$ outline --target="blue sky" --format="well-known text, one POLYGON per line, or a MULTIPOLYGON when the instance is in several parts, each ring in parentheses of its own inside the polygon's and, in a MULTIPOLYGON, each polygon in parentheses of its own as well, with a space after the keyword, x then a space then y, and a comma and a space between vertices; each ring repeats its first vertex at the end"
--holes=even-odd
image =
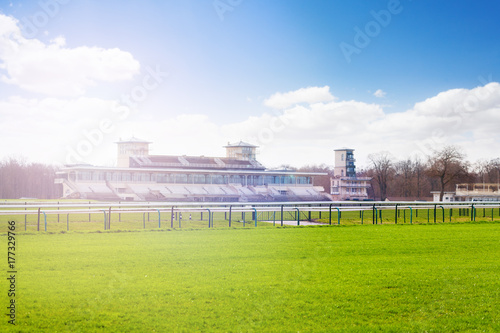
POLYGON ((500 53, 500 3, 493 1, 307 1, 303 0, 107 1, 47 0, 43 1, 0 1, 0 157, 25 155, 29 160, 60 164, 75 160, 75 156, 95 164, 111 165, 114 160, 114 141, 134 135, 154 142, 151 148, 157 154, 223 155, 222 146, 229 141, 247 140, 260 146, 260 160, 267 166, 333 163, 333 149, 346 146, 353 148, 361 168, 366 163, 368 154, 388 149, 398 158, 427 154, 445 144, 460 144, 471 160, 498 157, 498 148, 500 53), (124 105, 122 96, 144 91, 144 81, 151 88, 132 105, 124 105), (155 71, 168 74, 155 81, 149 75, 155 71), (32 144, 34 140, 50 148, 42 152, 32 144), (111 129, 101 131, 99 125, 104 119, 111 129), (120 106, 129 108, 126 113, 113 111, 120 106))

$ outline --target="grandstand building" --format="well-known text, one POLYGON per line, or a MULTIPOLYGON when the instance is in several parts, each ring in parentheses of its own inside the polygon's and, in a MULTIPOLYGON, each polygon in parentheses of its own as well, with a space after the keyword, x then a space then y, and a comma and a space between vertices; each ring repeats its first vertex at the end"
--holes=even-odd
POLYGON ((59 171, 56 183, 63 184, 63 197, 108 200, 155 201, 246 202, 273 201, 306 201, 329 200, 321 193, 325 190, 320 186, 314 186, 314 177, 326 174, 304 172, 269 170, 255 159, 257 146, 242 142, 226 145, 226 157, 149 155, 149 142, 135 138, 117 142, 118 150, 117 167, 102 167, 87 165, 67 165, 59 171))

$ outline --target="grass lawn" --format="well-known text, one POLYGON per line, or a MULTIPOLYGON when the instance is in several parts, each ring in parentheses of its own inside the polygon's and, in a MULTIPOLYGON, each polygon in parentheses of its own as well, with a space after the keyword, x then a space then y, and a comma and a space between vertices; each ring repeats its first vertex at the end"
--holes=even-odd
MULTIPOLYGON (((17 324, 12 331, 31 332, 37 331, 56 332, 104 331, 129 332, 193 332, 197 331, 260 332, 313 332, 336 331, 359 332, 383 331, 396 332, 500 332, 500 222, 470 223, 385 225, 297 227, 221 228, 193 230, 80 233, 72 230, 68 233, 22 233, 16 238, 17 273, 17 324)), ((1 283, 2 306, 7 307, 7 280, 1 283)), ((3 315, 0 331, 9 327, 7 317, 3 315)), ((6 236, 0 236, 5 252, 7 247, 6 236)))

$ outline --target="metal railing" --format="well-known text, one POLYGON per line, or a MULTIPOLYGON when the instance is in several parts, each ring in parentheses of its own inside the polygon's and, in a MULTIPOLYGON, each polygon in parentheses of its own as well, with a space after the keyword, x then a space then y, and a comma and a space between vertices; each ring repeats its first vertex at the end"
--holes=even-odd
POLYGON ((215 213, 219 216, 218 221, 223 221, 231 228, 235 221, 242 221, 244 227, 248 224, 245 214, 250 212, 252 226, 264 223, 283 226, 287 224, 297 225, 306 224, 327 225, 344 223, 365 224, 371 218, 372 224, 393 223, 414 223, 418 217, 421 223, 441 223, 459 219, 476 222, 477 217, 492 221, 500 220, 500 202, 456 202, 452 203, 438 202, 348 202, 344 201, 334 202, 285 202, 205 203, 188 202, 169 203, 147 202, 63 202, 28 202, 24 203, 0 203, 0 221, 17 216, 24 216, 25 231, 28 225, 27 216, 36 216, 36 224, 28 224, 36 227, 36 231, 41 231, 43 222, 43 230, 47 232, 49 224, 47 216, 58 215, 51 223, 61 223, 61 216, 66 216, 66 230, 70 230, 70 215, 78 215, 80 220, 71 223, 102 221, 105 230, 111 229, 112 223, 122 223, 122 215, 142 214, 142 227, 146 228, 146 213, 150 222, 150 216, 157 216, 158 227, 167 227, 174 228, 174 221, 178 221, 178 227, 189 226, 186 219, 182 219, 182 215, 201 214, 201 221, 205 221, 202 214, 208 214, 208 228, 214 228, 215 213), (234 219, 234 213, 242 213, 242 220, 234 219), (349 218, 342 218, 345 214, 350 214, 349 218), (371 212, 370 216, 366 216, 366 212, 371 212), (96 216, 103 216, 103 221, 96 216), (82 215, 88 216, 83 220, 82 215), (273 217, 271 222, 271 212, 273 217))

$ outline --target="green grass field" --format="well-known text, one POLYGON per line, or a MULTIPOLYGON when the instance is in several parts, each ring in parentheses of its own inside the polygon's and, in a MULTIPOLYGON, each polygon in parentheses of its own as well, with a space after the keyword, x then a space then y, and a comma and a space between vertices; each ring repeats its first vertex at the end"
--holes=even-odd
MULTIPOLYGON (((12 331, 29 332, 85 332, 89 331, 142 332, 193 332, 197 331, 252 332, 324 332, 335 331, 358 332, 500 332, 500 224, 496 222, 439 224, 296 227, 222 228, 193 230, 116 232, 22 233, 16 238, 17 264, 17 324, 12 331)), ((3 309, 8 305, 7 282, 4 278, 0 288, 3 309)), ((8 329, 7 317, 3 315, 0 330, 8 329)), ((6 236, 1 236, 2 246, 6 250, 6 236)))

